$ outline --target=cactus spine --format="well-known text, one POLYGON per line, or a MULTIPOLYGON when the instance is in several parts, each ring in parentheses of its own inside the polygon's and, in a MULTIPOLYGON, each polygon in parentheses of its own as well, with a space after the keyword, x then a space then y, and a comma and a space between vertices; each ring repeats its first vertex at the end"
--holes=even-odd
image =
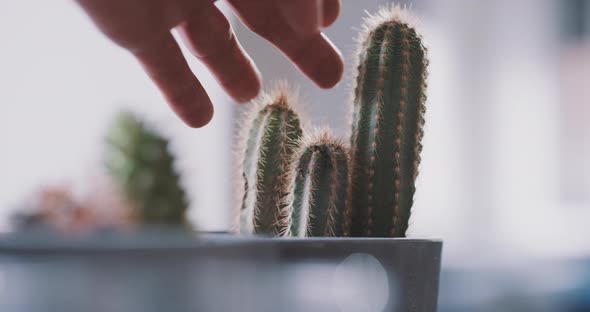
POLYGON ((420 37, 404 16, 406 14, 398 7, 392 7, 368 19, 365 34, 362 38, 354 100, 351 144, 352 150, 352 179, 350 196, 353 219, 351 232, 352 236, 404 237, 406 232, 415 190, 415 184, 422 146, 420 142, 423 135, 426 69, 427 65, 426 50, 420 37))
POLYGON ((288 208, 291 212, 291 224, 290 228, 291 236, 301 237, 306 236, 342 236, 345 231, 344 227, 345 211, 348 183, 349 150, 339 142, 333 139, 326 131, 315 138, 308 139, 297 152, 293 160, 290 172, 287 202, 288 208))
POLYGON ((242 203, 241 231, 245 233, 257 233, 281 236, 288 232, 288 215, 283 201, 286 196, 286 176, 291 158, 302 135, 302 128, 299 116, 291 107, 289 96, 285 90, 280 90, 276 96, 262 98, 261 105, 255 105, 252 118, 247 120, 244 128, 247 132, 244 139, 245 146, 241 160, 244 195, 242 203))
POLYGON ((124 112, 119 114, 113 126, 107 136, 107 145, 105 161, 106 166, 114 181, 122 190, 124 195, 133 207, 140 223, 151 224, 185 225, 185 215, 188 205, 185 194, 180 184, 180 179, 174 169, 174 158, 168 149, 168 141, 147 126, 131 113, 124 112))

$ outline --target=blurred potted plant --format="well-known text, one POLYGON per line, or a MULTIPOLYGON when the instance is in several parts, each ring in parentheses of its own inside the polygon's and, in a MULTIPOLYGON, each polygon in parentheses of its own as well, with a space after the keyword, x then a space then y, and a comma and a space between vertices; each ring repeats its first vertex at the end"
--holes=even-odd
POLYGON ((117 115, 106 136, 106 144, 104 162, 108 174, 92 182, 90 196, 75 196, 72 188, 67 186, 50 186, 41 190, 24 212, 18 213, 15 217, 17 229, 45 228, 68 232, 88 232, 104 229, 127 229, 135 227, 173 227, 190 228, 186 215, 188 204, 185 192, 181 185, 179 176, 175 168, 175 158, 169 149, 169 141, 152 127, 131 112, 122 112, 117 115))
POLYGON ((187 197, 181 185, 179 176, 175 169, 175 158, 169 150, 169 141, 136 116, 128 112, 122 112, 117 117, 107 136, 107 145, 105 159, 105 164, 115 185, 119 188, 131 207, 138 222, 144 225, 162 225, 183 226, 187 225, 186 214, 188 207, 187 197))

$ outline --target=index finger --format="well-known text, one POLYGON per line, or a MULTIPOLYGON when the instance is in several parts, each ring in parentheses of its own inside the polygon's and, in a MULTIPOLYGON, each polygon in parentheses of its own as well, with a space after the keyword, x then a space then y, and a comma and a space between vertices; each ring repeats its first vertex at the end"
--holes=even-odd
POLYGON ((142 65, 151 78, 156 84, 172 108, 181 119, 188 125, 192 127, 201 127, 207 124, 211 119, 213 115, 213 106, 206 92, 198 80, 191 71, 177 43, 171 34, 168 32, 146 46, 131 51, 142 65))

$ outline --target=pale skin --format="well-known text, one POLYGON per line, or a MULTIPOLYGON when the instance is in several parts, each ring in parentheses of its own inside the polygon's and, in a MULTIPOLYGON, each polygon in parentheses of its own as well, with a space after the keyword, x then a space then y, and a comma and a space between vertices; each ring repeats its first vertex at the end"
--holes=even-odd
MULTIPOLYGON (((189 127, 204 127, 214 115, 212 102, 196 76, 189 68, 177 42, 170 33, 175 28, 192 55, 205 65, 228 94, 236 101, 242 103, 247 102, 257 96, 261 88, 261 76, 256 66, 241 46, 226 18, 214 4, 214 0, 76 0, 103 33, 118 45, 128 50, 139 62, 157 86, 172 109, 189 127)), ((341 79, 343 71, 343 61, 340 53, 322 33, 322 29, 331 25, 339 15, 340 0, 226 0, 244 25, 270 42, 286 55, 306 76, 322 88, 331 88, 341 79)))

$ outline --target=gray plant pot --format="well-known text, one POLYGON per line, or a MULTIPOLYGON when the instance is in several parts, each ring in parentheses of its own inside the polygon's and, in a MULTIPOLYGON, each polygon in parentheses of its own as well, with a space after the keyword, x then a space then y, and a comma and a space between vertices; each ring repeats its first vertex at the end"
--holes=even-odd
POLYGON ((293 239, 247 238, 221 234, 199 235, 174 232, 142 232, 133 234, 101 234, 75 240, 48 234, 16 234, 0 237, 0 311, 101 311, 149 312, 156 311, 397 311, 435 312, 436 308, 442 243, 437 241, 402 239, 293 239))

